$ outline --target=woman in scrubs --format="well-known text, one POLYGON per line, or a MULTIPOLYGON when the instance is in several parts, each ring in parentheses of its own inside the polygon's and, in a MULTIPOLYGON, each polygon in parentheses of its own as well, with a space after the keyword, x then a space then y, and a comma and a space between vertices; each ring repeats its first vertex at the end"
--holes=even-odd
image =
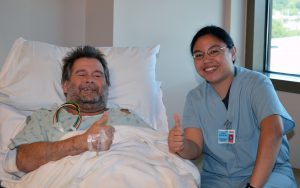
POLYGON ((205 80, 189 92, 186 98, 182 122, 178 115, 174 115, 175 126, 169 132, 168 142, 170 151, 186 159, 195 159, 203 155, 204 159, 201 175, 201 187, 224 188, 254 187, 259 188, 263 187, 296 188, 294 176, 289 161, 289 148, 286 134, 294 128, 295 124, 290 116, 281 103, 269 78, 260 73, 246 69, 235 64, 236 50, 232 39, 226 31, 216 26, 206 26, 198 31, 193 38, 190 46, 195 68, 198 74, 205 80))

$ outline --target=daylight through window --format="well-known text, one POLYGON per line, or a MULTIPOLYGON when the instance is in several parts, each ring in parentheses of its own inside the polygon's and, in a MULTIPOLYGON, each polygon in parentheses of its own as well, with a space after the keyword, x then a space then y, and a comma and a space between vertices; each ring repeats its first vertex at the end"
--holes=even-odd
POLYGON ((266 72, 281 73, 295 75, 300 76, 300 61, 299 57, 300 51, 300 0, 269 0, 269 24, 269 35, 270 33, 268 44, 268 62, 266 68, 266 72))

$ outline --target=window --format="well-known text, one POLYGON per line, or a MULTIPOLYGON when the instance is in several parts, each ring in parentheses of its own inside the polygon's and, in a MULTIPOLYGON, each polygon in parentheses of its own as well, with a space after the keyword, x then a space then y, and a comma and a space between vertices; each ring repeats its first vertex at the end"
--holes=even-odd
POLYGON ((271 72, 289 74, 293 75, 300 76, 300 63, 297 62, 300 45, 300 0, 268 0, 268 10, 267 15, 269 16, 267 20, 269 29, 269 37, 267 38, 268 42, 267 50, 268 56, 266 64, 266 71, 271 72))
POLYGON ((264 73, 271 78, 275 88, 278 90, 297 93, 300 93, 300 60, 299 56, 300 42, 300 0, 252 0, 247 2, 247 17, 246 50, 246 67, 264 73))

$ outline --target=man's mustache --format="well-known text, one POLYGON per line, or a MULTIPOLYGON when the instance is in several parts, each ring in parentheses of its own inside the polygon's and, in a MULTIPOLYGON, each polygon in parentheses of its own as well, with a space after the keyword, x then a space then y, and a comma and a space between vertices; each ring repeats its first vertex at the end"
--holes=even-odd
POLYGON ((93 83, 87 83, 79 85, 79 90, 88 90, 97 91, 98 89, 97 85, 93 83))

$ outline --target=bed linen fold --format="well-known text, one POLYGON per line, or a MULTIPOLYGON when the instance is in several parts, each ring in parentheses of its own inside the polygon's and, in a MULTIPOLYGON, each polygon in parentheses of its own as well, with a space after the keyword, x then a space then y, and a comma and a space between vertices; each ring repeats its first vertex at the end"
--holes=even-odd
MULTIPOLYGON (((57 161, 47 163, 34 171, 27 174, 19 180, 11 180, 2 182, 3 186, 9 188, 32 188, 36 187, 51 188, 85 188, 89 187, 120 188, 139 188, 143 187, 156 188, 188 188, 199 187, 200 183, 200 175, 198 169, 193 163, 188 160, 184 160, 176 155, 169 152, 167 142, 167 133, 162 133, 148 128, 134 127, 123 125, 117 125, 115 128, 114 141, 109 151, 101 151, 98 156, 93 152, 85 152, 79 155, 73 156, 69 156, 57 161)), ((64 139, 75 134, 81 134, 80 130, 66 135, 64 139)))

